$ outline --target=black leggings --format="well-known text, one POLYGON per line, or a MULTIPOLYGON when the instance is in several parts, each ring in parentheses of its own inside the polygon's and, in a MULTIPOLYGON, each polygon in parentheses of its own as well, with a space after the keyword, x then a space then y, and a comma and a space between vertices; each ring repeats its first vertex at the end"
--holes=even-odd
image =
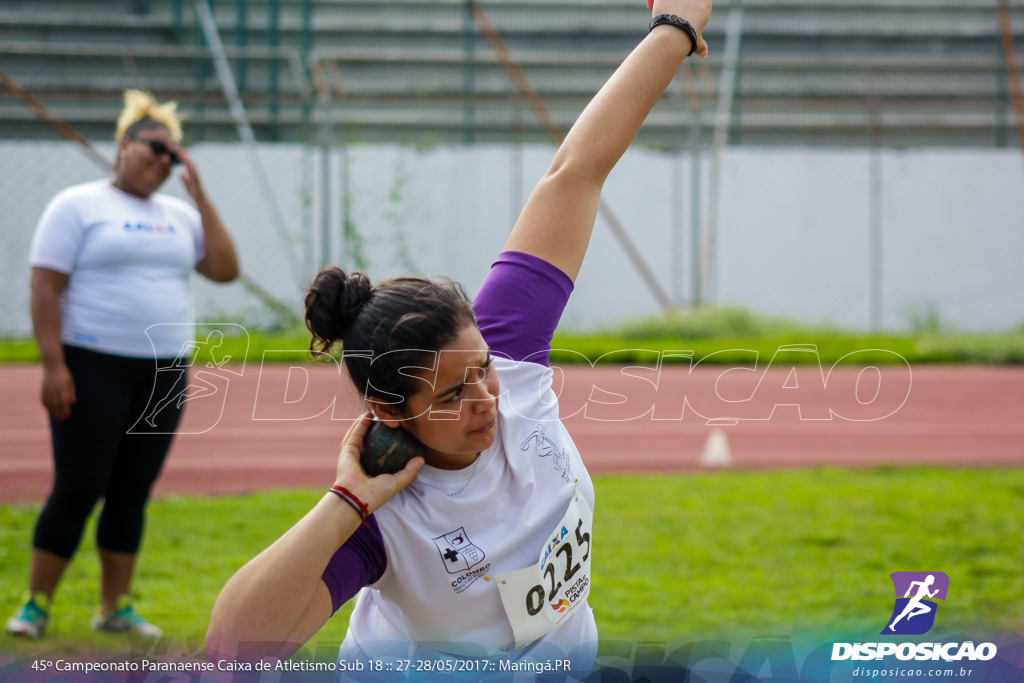
POLYGON ((76 401, 71 407, 71 416, 62 422, 50 417, 55 467, 54 487, 37 521, 33 543, 35 548, 70 559, 78 546, 86 520, 101 496, 104 502, 97 529, 97 546, 107 550, 133 554, 138 551, 143 531, 145 508, 152 486, 159 475, 183 409, 178 401, 167 401, 156 415, 150 415, 161 398, 185 389, 188 383, 185 368, 171 368, 174 359, 159 360, 111 355, 65 345, 65 358, 75 383, 76 401), (156 424, 152 427, 146 420, 147 415, 156 424))

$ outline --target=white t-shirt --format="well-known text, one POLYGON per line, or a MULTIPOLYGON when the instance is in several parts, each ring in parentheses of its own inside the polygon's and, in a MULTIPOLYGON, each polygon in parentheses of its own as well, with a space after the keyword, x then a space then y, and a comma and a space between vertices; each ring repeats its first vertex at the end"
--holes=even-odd
MULTIPOLYGON (((572 659, 574 668, 589 668, 595 658, 598 634, 592 611, 585 601, 552 631, 517 650, 516 635, 495 579, 508 572, 536 565, 546 547, 553 558, 552 533, 558 531, 577 490, 591 511, 595 502, 593 484, 574 443, 559 419, 558 404, 552 388, 553 371, 545 366, 493 357, 501 388, 496 439, 472 466, 452 472, 423 465, 416 480, 375 512, 387 552, 387 567, 380 580, 359 592, 340 658, 376 660, 386 656, 412 660, 441 656, 494 657, 512 661, 572 659)), ((535 582, 545 586, 537 605, 549 609, 545 601, 549 578, 544 575, 535 582)), ((581 572, 573 580, 577 587, 590 585, 581 572)), ((572 564, 579 564, 585 553, 578 547, 572 564)), ((559 565, 555 573, 560 584, 566 568, 559 565)), ((589 529, 579 526, 587 532, 586 555, 590 554, 589 529)))
POLYGON ((66 344, 120 356, 176 358, 185 343, 195 339, 195 309, 189 283, 190 273, 206 254, 200 216, 196 209, 180 199, 156 193, 146 200, 117 189, 106 179, 70 187, 51 199, 37 226, 31 250, 30 265, 66 273, 70 276, 62 304, 62 339, 66 344))

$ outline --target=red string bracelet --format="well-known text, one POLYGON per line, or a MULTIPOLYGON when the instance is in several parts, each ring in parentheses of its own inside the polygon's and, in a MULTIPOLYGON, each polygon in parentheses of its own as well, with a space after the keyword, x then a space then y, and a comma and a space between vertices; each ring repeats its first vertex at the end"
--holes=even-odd
POLYGON ((363 526, 370 527, 366 522, 366 517, 370 514, 368 506, 361 501, 358 497, 346 488, 339 485, 334 485, 329 491, 337 495, 348 503, 357 513, 361 518, 363 526))

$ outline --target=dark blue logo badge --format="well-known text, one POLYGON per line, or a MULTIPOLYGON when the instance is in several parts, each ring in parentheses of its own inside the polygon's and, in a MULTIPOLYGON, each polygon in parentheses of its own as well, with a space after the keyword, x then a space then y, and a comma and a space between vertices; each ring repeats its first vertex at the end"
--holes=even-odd
POLYGON ((895 572, 890 575, 894 585, 896 596, 895 607, 887 625, 880 634, 920 635, 928 632, 934 624, 938 604, 934 600, 945 600, 949 584, 949 578, 944 572, 895 572))

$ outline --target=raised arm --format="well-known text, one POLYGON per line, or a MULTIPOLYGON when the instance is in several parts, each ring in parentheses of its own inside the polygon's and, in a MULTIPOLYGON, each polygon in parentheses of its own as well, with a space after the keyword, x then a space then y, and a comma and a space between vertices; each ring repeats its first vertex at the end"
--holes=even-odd
MULTIPOLYGON (((575 281, 586 252, 596 217, 601 190, 605 179, 632 141, 649 112, 668 86, 692 46, 687 33, 673 26, 660 24, 631 53, 583 111, 558 150, 550 168, 534 190, 518 219, 504 249, 529 253, 555 265, 575 281)), ((708 48, 700 36, 710 16, 711 0, 646 0, 654 15, 672 14, 689 21, 698 34, 697 56, 706 57, 708 48)))

